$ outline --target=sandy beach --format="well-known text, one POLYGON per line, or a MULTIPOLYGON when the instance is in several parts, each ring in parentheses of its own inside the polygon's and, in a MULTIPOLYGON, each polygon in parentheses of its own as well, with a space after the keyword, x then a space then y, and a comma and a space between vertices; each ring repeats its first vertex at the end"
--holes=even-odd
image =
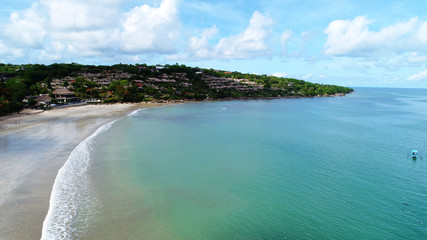
POLYGON ((89 105, 71 107, 46 111, 27 111, 17 114, 0 118, 0 239, 40 239, 43 221, 47 213, 49 205, 49 200, 53 184, 58 171, 63 165, 75 147, 98 128, 103 125, 140 108, 153 107, 163 105, 155 103, 142 103, 138 104, 89 105))

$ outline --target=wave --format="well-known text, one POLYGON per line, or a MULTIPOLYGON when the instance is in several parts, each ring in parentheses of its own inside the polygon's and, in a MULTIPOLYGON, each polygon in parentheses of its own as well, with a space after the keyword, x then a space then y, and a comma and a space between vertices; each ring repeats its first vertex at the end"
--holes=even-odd
POLYGON ((128 116, 133 116, 137 115, 140 111, 144 111, 148 109, 149 108, 141 108, 143 109, 139 109, 132 112, 127 115, 128 116))
POLYGON ((90 159, 90 147, 96 136, 110 128, 117 120, 115 120, 101 127, 77 146, 70 155, 66 162, 59 171, 56 177, 51 194, 49 209, 43 224, 41 240, 60 239, 78 239, 79 237, 89 225, 89 217, 91 209, 94 209, 96 198, 90 190, 90 182, 87 172, 90 159))

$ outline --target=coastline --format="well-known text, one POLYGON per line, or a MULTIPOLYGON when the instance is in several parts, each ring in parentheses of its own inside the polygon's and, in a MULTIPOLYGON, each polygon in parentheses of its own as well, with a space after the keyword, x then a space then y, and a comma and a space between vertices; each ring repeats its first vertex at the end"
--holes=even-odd
MULTIPOLYGON (((52 188, 59 170, 64 165, 72 151, 84 140, 100 127, 110 122, 139 109, 175 104, 201 101, 181 101, 160 101, 120 104, 77 105, 45 111, 39 110, 26 110, 20 113, 0 117, 0 167, 0 211, 2 215, 0 222, 0 239, 40 239, 44 220, 47 215, 52 188)), ((256 100, 252 98, 238 98, 236 99, 210 99, 205 101, 256 100)), ((301 98, 299 97, 261 98, 268 99, 301 98)))
POLYGON ((163 106, 171 103, 139 103, 135 104, 91 105, 76 106, 45 111, 29 111, 0 118, 0 211, 2 215, 0 222, 0 239, 40 239, 43 222, 47 214, 52 187, 59 169, 63 166, 76 146, 100 127, 137 109, 163 106))

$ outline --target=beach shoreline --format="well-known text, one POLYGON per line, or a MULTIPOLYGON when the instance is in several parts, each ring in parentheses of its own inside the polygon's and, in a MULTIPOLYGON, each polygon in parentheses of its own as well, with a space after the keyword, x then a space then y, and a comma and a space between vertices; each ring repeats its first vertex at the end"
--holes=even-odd
POLYGON ((27 110, 18 114, 0 117, 0 211, 2 215, 0 222, 0 239, 40 239, 41 235, 43 222, 47 214, 52 187, 59 169, 63 166, 76 146, 100 127, 112 121, 139 109, 162 106, 172 103, 138 103, 134 104, 84 105, 55 109, 47 111, 31 111, 27 110))

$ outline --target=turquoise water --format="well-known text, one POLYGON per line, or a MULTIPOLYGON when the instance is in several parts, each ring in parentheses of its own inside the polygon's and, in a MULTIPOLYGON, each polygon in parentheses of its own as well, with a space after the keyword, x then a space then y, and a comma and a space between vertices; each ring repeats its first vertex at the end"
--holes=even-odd
POLYGON ((355 93, 344 97, 191 103, 139 111, 117 121, 107 130, 97 136, 91 146, 91 160, 87 171, 96 208, 76 216, 88 220, 89 226, 82 224, 83 234, 79 230, 79 238, 84 239, 427 239, 427 90, 359 88, 355 93), (414 161, 406 156, 413 148, 426 155, 426 159, 414 161))

